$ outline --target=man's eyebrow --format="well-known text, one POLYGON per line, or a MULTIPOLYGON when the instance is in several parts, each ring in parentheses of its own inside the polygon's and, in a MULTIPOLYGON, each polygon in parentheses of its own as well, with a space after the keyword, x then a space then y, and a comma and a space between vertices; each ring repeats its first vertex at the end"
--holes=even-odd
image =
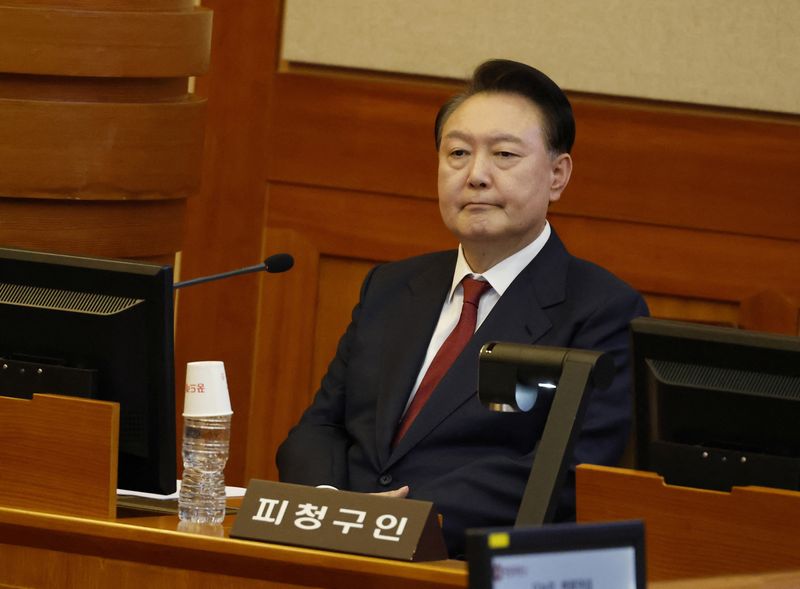
MULTIPOLYGON (((503 142, 507 142, 520 144, 524 141, 519 137, 512 134, 502 133, 494 135, 489 135, 488 138, 491 143, 503 142)), ((458 139, 466 141, 473 140, 474 136, 468 133, 456 130, 452 130, 445 134, 444 138, 451 139, 458 139)))

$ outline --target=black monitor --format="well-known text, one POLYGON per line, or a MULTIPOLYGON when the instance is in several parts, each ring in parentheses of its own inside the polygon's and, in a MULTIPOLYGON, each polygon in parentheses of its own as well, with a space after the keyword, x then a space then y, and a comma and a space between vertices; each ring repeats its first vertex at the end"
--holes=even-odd
POLYGON ((173 279, 171 267, 117 260, 100 259, 0 248, 0 395, 29 398, 35 393, 53 393, 119 402, 120 408, 118 488, 166 494, 176 491, 175 401, 173 345, 173 279))
POLYGON ((498 589, 565 588, 585 589, 610 587, 617 589, 644 589, 646 585, 646 568, 644 526, 643 522, 636 520, 585 524, 568 523, 529 527, 472 529, 467 531, 466 549, 469 577, 469 589, 498 589))
POLYGON ((634 369, 636 468, 661 474, 668 484, 727 491, 733 486, 755 485, 800 490, 800 338, 706 325, 638 317, 631 323, 634 369))

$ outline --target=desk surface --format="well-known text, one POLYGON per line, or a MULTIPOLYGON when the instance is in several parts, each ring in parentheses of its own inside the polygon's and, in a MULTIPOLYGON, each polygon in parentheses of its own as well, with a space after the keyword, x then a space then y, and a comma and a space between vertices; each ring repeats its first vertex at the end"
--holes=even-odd
MULTIPOLYGON (((213 535, 183 529, 176 516, 121 517, 113 520, 90 519, 49 514, 24 510, 0 508, 0 586, 49 587, 113 587, 117 589, 155 587, 235 588, 314 587, 352 589, 372 587, 390 589, 467 587, 467 570, 464 562, 446 561, 418 564, 260 543, 228 538, 233 516, 228 516, 222 525, 202 530, 213 535)), ((800 572, 781 574, 651 583, 653 589, 784 588, 800 586, 800 572)))
POLYGON ((193 576, 214 578, 216 587, 249 587, 248 581, 270 582, 276 586, 305 586, 350 589, 373 586, 385 588, 407 589, 411 587, 466 587, 466 568, 464 563, 452 561, 416 564, 232 539, 228 537, 234 516, 228 516, 221 526, 208 526, 201 530, 185 529, 176 516, 121 517, 114 520, 89 519, 13 509, 0 508, 0 583, 12 583, 25 586, 54 586, 47 583, 55 580, 47 569, 60 569, 62 575, 57 586, 73 586, 63 579, 94 577, 95 586, 104 586, 106 582, 118 589, 126 587, 181 586, 193 576))

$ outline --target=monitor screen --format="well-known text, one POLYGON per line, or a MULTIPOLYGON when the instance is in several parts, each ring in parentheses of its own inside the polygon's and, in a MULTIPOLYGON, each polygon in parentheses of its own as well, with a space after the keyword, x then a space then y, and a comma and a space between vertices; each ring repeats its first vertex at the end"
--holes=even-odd
POLYGON ((582 524, 555 524, 531 527, 474 529, 467 532, 467 555, 470 589, 529 589, 533 588, 610 589, 644 589, 646 581, 644 542, 644 527, 641 521, 582 524))
POLYGON ((0 394, 28 398, 35 393, 63 394, 119 402, 120 408, 118 488, 166 494, 176 491, 175 402, 173 356, 173 280, 171 267, 124 261, 62 255, 0 248, 0 376, 0 394))
POLYGON ((634 365, 636 468, 659 473, 670 484, 727 491, 733 486, 756 485, 799 490, 800 484, 800 338, 721 327, 637 317, 631 324, 634 365))

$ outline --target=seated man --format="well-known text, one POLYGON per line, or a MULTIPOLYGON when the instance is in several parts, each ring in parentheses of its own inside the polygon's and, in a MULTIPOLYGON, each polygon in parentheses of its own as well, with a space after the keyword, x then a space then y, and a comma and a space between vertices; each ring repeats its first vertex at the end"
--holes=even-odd
MULTIPOLYGON (((494 59, 478 67, 468 88, 441 107, 434 126, 439 159, 438 190, 442 221, 461 243, 458 249, 376 266, 366 277, 350 323, 312 404, 279 449, 277 461, 282 481, 366 492, 383 492, 432 502, 443 517, 443 529, 450 556, 462 555, 467 527, 513 525, 552 398, 541 398, 528 413, 492 413, 481 404, 476 394, 479 350, 489 340, 608 351, 613 357, 617 374, 609 390, 592 392, 572 463, 617 464, 625 445, 631 420, 628 327, 631 318, 648 313, 644 301, 634 290, 601 267, 571 256, 545 218, 549 203, 559 199, 570 178, 575 127, 571 107, 561 88, 541 72, 525 64, 494 59)), ((570 473, 569 487, 558 513, 560 519, 574 518, 574 473, 570 473)))

